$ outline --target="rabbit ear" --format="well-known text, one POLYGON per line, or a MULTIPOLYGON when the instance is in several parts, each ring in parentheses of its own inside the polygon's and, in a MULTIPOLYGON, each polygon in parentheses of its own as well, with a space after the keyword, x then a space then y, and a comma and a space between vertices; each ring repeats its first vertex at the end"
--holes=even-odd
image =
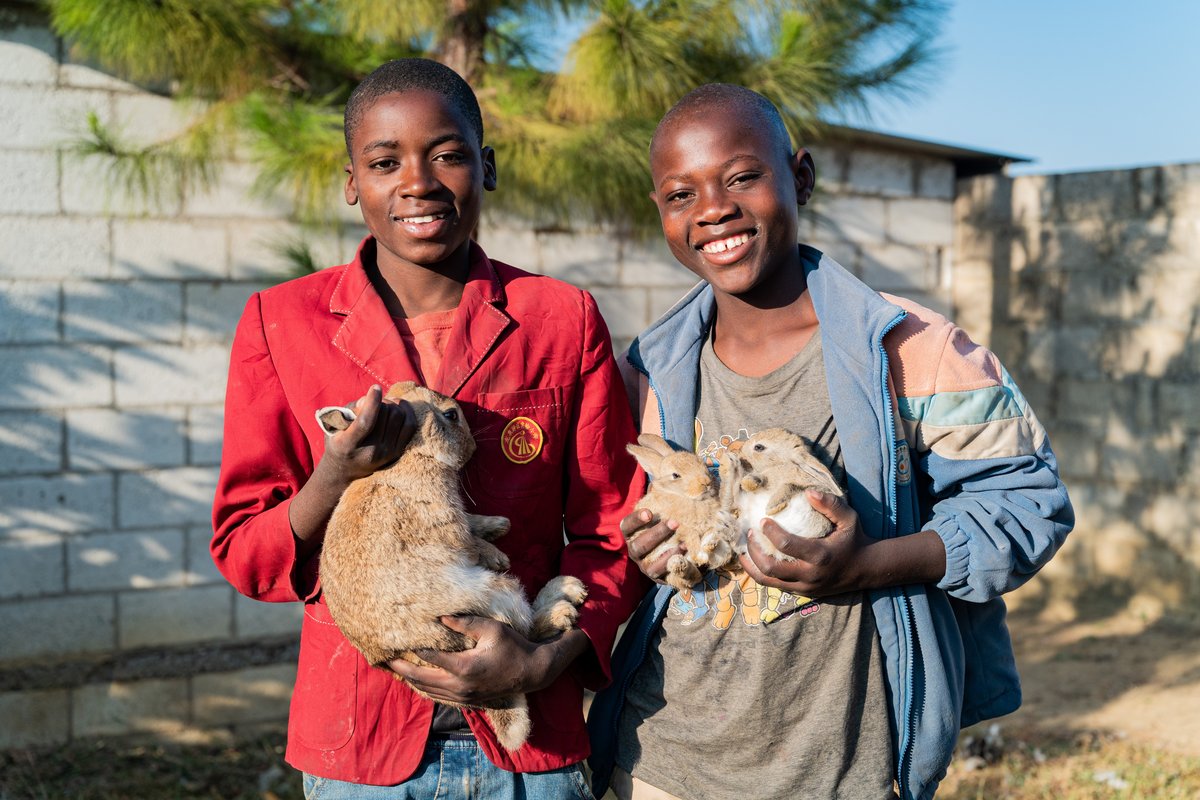
POLYGON ((316 418, 323 431, 328 435, 347 429, 356 417, 355 411, 347 407, 325 407, 316 411, 316 418))
POLYGON ((649 433, 643 433, 639 435, 637 440, 639 444, 661 455, 668 455, 674 452, 674 449, 661 437, 655 434, 649 433))
POLYGON ((653 479, 656 472, 658 472, 662 462, 662 456, 650 448, 629 443, 626 447, 627 451, 634 457, 645 472, 653 479))
POLYGON ((419 385, 412 381, 404 381, 393 384, 388 390, 385 395, 386 399, 397 399, 402 398, 419 385))
POLYGON ((801 472, 812 480, 812 486, 826 493, 840 496, 844 493, 825 466, 815 457, 811 457, 799 461, 795 464, 801 472))

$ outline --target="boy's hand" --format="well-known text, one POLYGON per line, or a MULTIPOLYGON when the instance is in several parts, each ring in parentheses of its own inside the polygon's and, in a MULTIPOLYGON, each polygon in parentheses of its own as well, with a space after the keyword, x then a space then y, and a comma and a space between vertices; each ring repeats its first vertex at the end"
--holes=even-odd
POLYGON ((795 559, 791 561, 778 560, 762 550, 755 536, 748 537, 747 553, 739 558, 743 567, 757 583, 812 597, 829 596, 856 589, 871 588, 865 585, 858 569, 861 565, 859 555, 870 542, 860 527, 857 514, 845 499, 809 489, 806 496, 814 508, 833 522, 835 528, 828 536, 821 538, 805 538, 791 535, 771 520, 762 520, 762 533, 779 550, 795 559))
POLYGON ((509 626, 492 619, 475 616, 445 616, 440 618, 441 623, 476 640, 475 648, 461 652, 417 651, 417 655, 435 667, 419 666, 403 659, 392 660, 388 665, 395 673, 436 701, 477 706, 503 697, 540 690, 550 685, 568 665, 591 645, 587 635, 578 629, 571 629, 551 639, 535 643, 530 641, 509 626))
POLYGON ((645 508, 633 512, 620 521, 619 528, 626 538, 629 556, 646 576, 659 583, 665 583, 668 562, 673 555, 686 553, 686 548, 680 545, 668 550, 657 558, 647 564, 642 565, 642 559, 674 535, 679 523, 671 519, 655 522, 652 513, 645 508))
POLYGON ((348 483, 355 479, 368 476, 398 459, 415 431, 415 421, 412 410, 407 402, 383 402, 381 386, 373 385, 364 396, 351 404, 357 415, 347 428, 327 437, 325 452, 320 465, 331 478, 348 483))

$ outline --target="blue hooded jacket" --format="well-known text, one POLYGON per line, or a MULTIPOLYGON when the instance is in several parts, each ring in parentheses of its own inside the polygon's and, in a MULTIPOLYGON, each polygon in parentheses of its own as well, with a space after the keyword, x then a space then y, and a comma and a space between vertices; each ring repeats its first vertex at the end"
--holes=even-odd
MULTIPOLYGON (((933 529, 946 544, 946 574, 937 585, 909 585, 869 591, 885 663, 897 779, 903 800, 932 798, 951 759, 960 728, 1014 711, 1020 704, 1020 686, 1000 595, 1023 584, 1052 557, 1073 526, 1073 512, 1045 432, 999 361, 941 316, 906 300, 881 296, 815 249, 801 245, 801 256, 821 331, 829 393, 847 474, 849 500, 866 535, 881 539, 933 529)), ((698 401, 700 351, 716 312, 712 288, 702 282, 631 344, 627 361, 646 378, 657 405, 662 436, 678 448, 694 450, 694 419, 698 401)), ((593 792, 600 797, 607 788, 614 764, 618 725, 626 689, 666 611, 672 588, 659 585, 647 596, 631 620, 613 656, 614 681, 592 704, 588 723, 592 741, 593 792)))

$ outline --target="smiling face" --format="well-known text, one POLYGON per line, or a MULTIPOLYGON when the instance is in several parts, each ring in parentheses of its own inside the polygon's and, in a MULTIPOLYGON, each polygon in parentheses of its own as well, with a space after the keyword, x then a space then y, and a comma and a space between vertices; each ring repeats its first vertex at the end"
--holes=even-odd
POLYGON ((345 194, 348 204, 359 203, 365 224, 377 241, 377 257, 381 271, 399 265, 413 265, 442 271, 466 268, 469 239, 479 219, 483 192, 497 186, 493 149, 477 145, 477 136, 468 123, 446 98, 435 92, 414 90, 383 95, 365 110, 354 131, 345 194))
POLYGON ((804 150, 789 156, 790 144, 782 140, 776 128, 755 115, 730 113, 728 109, 708 105, 673 119, 656 136, 651 152, 651 167, 654 184, 653 198, 659 210, 665 238, 677 260, 721 293, 740 296, 769 290, 773 278, 791 265, 798 269, 798 205, 807 201, 813 182, 812 161, 804 150))

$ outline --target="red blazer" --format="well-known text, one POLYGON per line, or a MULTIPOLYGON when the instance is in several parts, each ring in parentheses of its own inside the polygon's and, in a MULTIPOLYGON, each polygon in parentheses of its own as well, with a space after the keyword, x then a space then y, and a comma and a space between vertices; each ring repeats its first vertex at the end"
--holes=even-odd
MULTIPOLYGON (((510 771, 543 771, 578 762, 590 752, 582 715, 582 684, 595 688, 610 681, 609 656, 617 627, 632 611, 646 587, 627 555, 617 522, 632 509, 637 469, 623 447, 636 436, 605 325, 589 293, 491 260, 472 244, 470 272, 440 370, 430 387, 458 399, 477 437, 477 451, 463 474, 469 511, 510 517, 512 531, 498 541, 530 596, 555 574, 577 575, 590 590, 578 623, 593 645, 599 670, 569 669, 551 687, 529 696, 533 728, 529 742, 515 755, 502 750, 482 714, 467 710, 466 719, 488 758, 510 771), (542 450, 524 464, 503 454, 500 433, 515 416, 532 419, 543 433, 542 450)), ((372 385, 418 379, 403 342, 362 265, 373 261, 375 243, 368 237, 353 262, 273 287, 250 297, 235 334, 227 389, 223 457, 214 508, 213 558, 221 571, 242 594, 267 602, 305 601, 297 679, 291 705, 287 761, 298 769, 330 779, 378 785, 397 784, 413 774, 422 755, 434 707, 387 671, 370 667, 333 624, 319 589, 319 557, 297 562, 288 515, 289 502, 322 456, 324 437, 313 416, 317 408, 348 403, 372 385)))

